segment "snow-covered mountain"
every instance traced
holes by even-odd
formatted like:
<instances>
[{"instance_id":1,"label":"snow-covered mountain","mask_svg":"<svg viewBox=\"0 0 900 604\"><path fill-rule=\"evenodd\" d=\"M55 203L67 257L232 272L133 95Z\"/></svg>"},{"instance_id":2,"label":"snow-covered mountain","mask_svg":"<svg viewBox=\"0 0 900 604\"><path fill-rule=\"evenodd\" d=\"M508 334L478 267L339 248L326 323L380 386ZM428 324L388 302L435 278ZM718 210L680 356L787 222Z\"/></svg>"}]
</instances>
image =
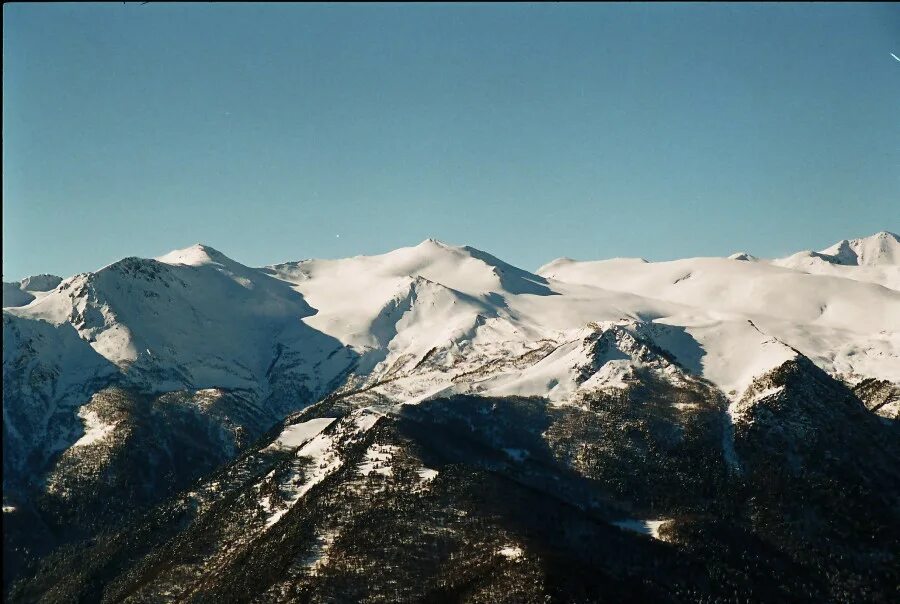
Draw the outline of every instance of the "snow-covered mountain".
<instances>
[{"instance_id":1,"label":"snow-covered mountain","mask_svg":"<svg viewBox=\"0 0 900 604\"><path fill-rule=\"evenodd\" d=\"M883 231L869 237L850 240L843 240L821 251L821 255L830 257L834 263L838 264L856 266L895 266L900 265L900 237L893 233Z\"/></svg>"},{"instance_id":2,"label":"snow-covered mountain","mask_svg":"<svg viewBox=\"0 0 900 604\"><path fill-rule=\"evenodd\" d=\"M760 351L747 344L761 334L802 352L828 371L853 381L868 377L898 381L898 292L888 278L877 284L848 273L879 267L887 277L900 270L897 236L883 232L868 238L839 242L821 254L841 257L840 274L812 270L806 266L787 267L788 260L698 258L666 262L621 259L585 263L561 258L531 274L471 247L458 247L431 240L379 256L291 262L254 270L200 244L150 260L129 258L61 282L34 278L22 282L41 281L45 294L25 305L11 305L5 312L22 318L72 325L83 340L140 386L161 391L183 388L252 388L259 384L279 350L312 358L331 355L336 347L352 350L356 377L369 379L402 368L451 345L480 349L498 345L511 350L530 342L565 339L590 323L608 321L672 326L685 334L680 343L664 342L674 356L693 357L688 363L694 371L738 396L753 375L740 374L728 360L738 347L751 356ZM851 251L859 266L847 264Z\"/></svg>"},{"instance_id":3,"label":"snow-covered mountain","mask_svg":"<svg viewBox=\"0 0 900 604\"><path fill-rule=\"evenodd\" d=\"M900 236L889 232L881 232L869 237L850 240L843 240L819 252L803 251L784 258L772 260L772 264L813 274L828 275L880 284L891 289L900 290Z\"/></svg>"},{"instance_id":4,"label":"snow-covered mountain","mask_svg":"<svg viewBox=\"0 0 900 604\"><path fill-rule=\"evenodd\" d=\"M532 477L512 476L542 491L556 479L567 485L566 506L606 506L601 516L616 526L688 531L689 521L671 519L706 506L686 493L658 491L674 475L684 482L710 479L710 494L732 482L764 483L773 441L798 453L787 461L806 465L820 449L802 444L811 432L860 425L854 446L861 451L897 424L900 395L900 244L895 234L879 234L769 261L744 252L725 258L694 258L665 262L625 259L593 261L554 260L532 274L485 252L432 240L377 256L299 261L251 269L200 243L153 259L130 258L63 280L44 275L4 287L4 518L11 523L17 565L59 544L119 529L133 515L190 500L203 512L231 491L258 501L263 524L240 520L244 548L263 544L321 482L334 485L352 459L379 475L401 456L418 459L418 475L431 477L422 432L451 426L438 458L497 471L491 454L518 461L533 459L543 469ZM485 420L510 400L535 431L502 437ZM282 463L283 451L316 460L313 473L291 464L264 479L247 465L255 454L262 468ZM461 452L468 437L477 439L477 459ZM374 424L404 427L373 430L383 444L368 443ZM224 565L234 549L223 545L216 555ZM419 494L431 478L404 485ZM218 491L229 471L241 480ZM848 462L838 467L842 481L853 472ZM204 484L185 500L185 491L197 479ZM504 551L527 551L527 546L497 544ZM469 437L455 432L460 421L472 428ZM44 532L14 529L38 522ZM789 547L805 547L807 536L798 536ZM693 476L698 463L713 474ZM832 399L846 406L831 412ZM595 437L609 446L593 449Z\"/></svg>"},{"instance_id":5,"label":"snow-covered mountain","mask_svg":"<svg viewBox=\"0 0 900 604\"><path fill-rule=\"evenodd\" d=\"M3 282L3 307L23 306L38 298L42 297L59 285L62 279L54 275L44 274L27 277L19 282Z\"/></svg>"}]
</instances>

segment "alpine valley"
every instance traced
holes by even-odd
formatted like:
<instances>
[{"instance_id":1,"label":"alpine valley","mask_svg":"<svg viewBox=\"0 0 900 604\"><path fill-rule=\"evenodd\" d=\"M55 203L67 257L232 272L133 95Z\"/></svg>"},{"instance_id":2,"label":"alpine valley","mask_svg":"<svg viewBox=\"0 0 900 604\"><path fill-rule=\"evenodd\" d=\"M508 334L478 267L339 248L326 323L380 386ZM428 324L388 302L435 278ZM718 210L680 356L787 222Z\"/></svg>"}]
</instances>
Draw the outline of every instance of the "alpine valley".
<instances>
[{"instance_id":1,"label":"alpine valley","mask_svg":"<svg viewBox=\"0 0 900 604\"><path fill-rule=\"evenodd\" d=\"M3 285L3 508L5 600L28 602L900 602L900 238L884 232L775 260L745 254L658 262L629 258L585 262L561 258L531 273L477 249L432 240L377 256L298 261L253 269L200 244L153 259L126 258L94 272L64 278L42 275Z\"/></svg>"}]
</instances>

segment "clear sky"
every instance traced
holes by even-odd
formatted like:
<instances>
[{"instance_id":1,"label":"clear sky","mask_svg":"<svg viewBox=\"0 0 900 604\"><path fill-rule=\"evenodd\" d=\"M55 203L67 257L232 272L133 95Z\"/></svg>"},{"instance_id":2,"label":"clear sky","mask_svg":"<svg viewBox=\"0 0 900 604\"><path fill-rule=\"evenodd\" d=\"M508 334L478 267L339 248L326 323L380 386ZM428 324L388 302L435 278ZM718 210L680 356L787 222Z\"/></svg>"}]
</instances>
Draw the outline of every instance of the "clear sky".
<instances>
[{"instance_id":1,"label":"clear sky","mask_svg":"<svg viewBox=\"0 0 900 604\"><path fill-rule=\"evenodd\" d=\"M772 257L882 230L900 231L900 60L900 5L571 5L426 5L26 4L3 5L3 273L7 281L43 271L67 275L98 268L127 255L151 257L200 241L246 264L378 253L433 237L457 244L470 244L530 270L560 255L583 259L638 255L653 260L744 251Z\"/></svg>"}]
</instances>

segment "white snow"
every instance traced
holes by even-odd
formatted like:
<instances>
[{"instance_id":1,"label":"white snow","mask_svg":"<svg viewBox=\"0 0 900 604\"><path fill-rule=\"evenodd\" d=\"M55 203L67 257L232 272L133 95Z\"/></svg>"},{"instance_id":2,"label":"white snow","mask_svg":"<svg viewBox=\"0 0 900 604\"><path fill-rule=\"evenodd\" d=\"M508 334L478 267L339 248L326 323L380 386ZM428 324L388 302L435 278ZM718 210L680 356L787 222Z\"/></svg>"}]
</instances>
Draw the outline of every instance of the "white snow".
<instances>
[{"instance_id":1,"label":"white snow","mask_svg":"<svg viewBox=\"0 0 900 604\"><path fill-rule=\"evenodd\" d=\"M799 252L788 257L772 260L771 264L811 274L826 275L878 284L893 290L900 290L900 239L895 233L881 232L866 238L849 240L843 240L819 252L807 251Z\"/></svg>"},{"instance_id":2,"label":"white snow","mask_svg":"<svg viewBox=\"0 0 900 604\"><path fill-rule=\"evenodd\" d=\"M35 296L29 292L22 290L20 282L7 282L3 281L2 302L3 308L25 306L34 300Z\"/></svg>"},{"instance_id":3,"label":"white snow","mask_svg":"<svg viewBox=\"0 0 900 604\"><path fill-rule=\"evenodd\" d=\"M438 475L438 471L427 467L422 467L418 472L419 475L423 482L430 482Z\"/></svg>"},{"instance_id":4,"label":"white snow","mask_svg":"<svg viewBox=\"0 0 900 604\"><path fill-rule=\"evenodd\" d=\"M265 512L270 513L273 511L272 500L271 502L271 497L267 495L259 499L259 503L262 508Z\"/></svg>"},{"instance_id":5,"label":"white snow","mask_svg":"<svg viewBox=\"0 0 900 604\"><path fill-rule=\"evenodd\" d=\"M306 443L334 422L338 418L329 418L325 417L312 419L305 422L287 426L272 444L266 448L273 448L290 449L298 447Z\"/></svg>"},{"instance_id":6,"label":"white snow","mask_svg":"<svg viewBox=\"0 0 900 604\"><path fill-rule=\"evenodd\" d=\"M833 262L848 265L866 266L891 265L895 266L900 265L900 238L895 234L886 231L882 231L871 236L864 238L849 240L843 240L821 251L820 253L831 258Z\"/></svg>"},{"instance_id":7,"label":"white snow","mask_svg":"<svg viewBox=\"0 0 900 604\"><path fill-rule=\"evenodd\" d=\"M772 260L772 265L815 275L823 275L877 284L896 291L900 290L900 265L879 264L875 265L851 265L837 264L821 254L813 252L799 252L788 257Z\"/></svg>"},{"instance_id":8,"label":"white snow","mask_svg":"<svg viewBox=\"0 0 900 604\"><path fill-rule=\"evenodd\" d=\"M887 403L878 408L875 413L882 417L890 419L900 419L900 399L898 399Z\"/></svg>"},{"instance_id":9,"label":"white snow","mask_svg":"<svg viewBox=\"0 0 900 604\"><path fill-rule=\"evenodd\" d=\"M681 368L662 362L649 367L671 381L693 374L713 382L734 402L739 401L753 379L801 353L827 371L852 383L868 376L900 383L900 270L897 236L880 233L868 238L842 241L824 250L778 260L757 259L744 252L729 258L693 258L664 262L622 259L583 262L559 258L532 274L473 248L453 246L432 240L383 254L332 260L303 260L254 270L200 244L150 260L126 259L91 273L73 276L25 306L3 309L23 325L48 322L69 330L138 385L158 389L264 389L272 371L284 370L313 392L325 394L334 379L353 368L355 384L377 385L370 394L395 404L414 404L453 393L540 396L565 405L584 390L627 388L644 357L636 341L649 341L675 358ZM320 426L293 427L279 441L300 444ZM606 352L592 351L592 339L604 331L618 334ZM355 418L362 430L377 421L379 410ZM60 381L84 379L63 363ZM46 345L40 354L59 355Z\"/></svg>"},{"instance_id":10,"label":"white snow","mask_svg":"<svg viewBox=\"0 0 900 604\"><path fill-rule=\"evenodd\" d=\"M383 415L378 412L368 408L361 411L354 419L354 424L358 433L366 432L374 426Z\"/></svg>"},{"instance_id":11,"label":"white snow","mask_svg":"<svg viewBox=\"0 0 900 604\"><path fill-rule=\"evenodd\" d=\"M265 376L278 345L291 344L308 356L323 358L340 345L308 329L300 319L314 312L290 285L236 262L207 246L196 246L165 255L158 260L127 258L94 272L66 279L54 291L24 307L4 310L18 315L59 324L70 323L96 351L141 384L163 391L184 388L255 388ZM324 364L319 371L322 384L334 376Z\"/></svg>"},{"instance_id":12,"label":"white snow","mask_svg":"<svg viewBox=\"0 0 900 604\"><path fill-rule=\"evenodd\" d=\"M754 378L802 352L829 372L900 381L900 293L878 284L837 274L817 274L788 268L741 253L741 259L701 258L652 263L641 259L617 259L597 262L555 261L533 274L514 268L476 250L431 241L378 256L285 263L265 270L293 285L319 312L303 320L363 354L362 373L391 376L392 381L377 390L408 405L455 392L475 392L496 395L539 395L564 404L578 389L625 388L636 364L628 352L606 358L584 384L574 383L574 370L588 362L584 342L586 324L651 326L640 333L671 354L689 371L715 383L735 402ZM545 356L535 355L528 364L515 365L515 357L537 348L536 342L550 342ZM882 259L879 270L898 269ZM428 366L415 368L427 356ZM848 271L865 268L841 266Z\"/></svg>"},{"instance_id":13,"label":"white snow","mask_svg":"<svg viewBox=\"0 0 900 604\"><path fill-rule=\"evenodd\" d=\"M498 554L512 560L517 560L523 556L524 552L521 547L514 545L507 545L498 550Z\"/></svg>"},{"instance_id":14,"label":"white snow","mask_svg":"<svg viewBox=\"0 0 900 604\"><path fill-rule=\"evenodd\" d=\"M279 496L278 501L267 499L259 504L269 514L264 524L267 529L275 524L312 488L321 482L328 476L342 467L344 463L337 450L336 445L342 438L356 439L361 437L364 431L359 428L360 416L371 415L367 410L360 410L352 415L322 429L329 432L320 431L295 452L295 459L303 463L282 482L278 485ZM375 423L368 423L369 429Z\"/></svg>"},{"instance_id":15,"label":"white snow","mask_svg":"<svg viewBox=\"0 0 900 604\"><path fill-rule=\"evenodd\" d=\"M669 519L647 519L643 520L633 519L626 519L611 523L616 526L629 531L650 536L659 540L663 540L659 533L660 527L670 521Z\"/></svg>"},{"instance_id":16,"label":"white snow","mask_svg":"<svg viewBox=\"0 0 900 604\"><path fill-rule=\"evenodd\" d=\"M59 285L62 279L54 275L44 274L29 277L17 282L3 282L3 308L24 306L30 303L36 299L42 298Z\"/></svg>"},{"instance_id":17,"label":"white snow","mask_svg":"<svg viewBox=\"0 0 900 604\"><path fill-rule=\"evenodd\" d=\"M778 393L782 391L784 387L782 386L778 386L765 389L757 393L753 397L753 402L758 401L769 397Z\"/></svg>"},{"instance_id":18,"label":"white snow","mask_svg":"<svg viewBox=\"0 0 900 604\"><path fill-rule=\"evenodd\" d=\"M380 445L375 443L366 450L365 459L359 466L359 471L361 475L367 476L373 473L389 476L393 476L393 471L389 464L397 447L392 445Z\"/></svg>"},{"instance_id":19,"label":"white snow","mask_svg":"<svg viewBox=\"0 0 900 604\"><path fill-rule=\"evenodd\" d=\"M108 438L114 431L117 423L107 424L103 422L95 411L82 407L78 414L82 419L84 423L84 435L71 446L74 448L95 444Z\"/></svg>"},{"instance_id":20,"label":"white snow","mask_svg":"<svg viewBox=\"0 0 900 604\"><path fill-rule=\"evenodd\" d=\"M731 472L740 474L742 470L740 461L735 448L735 424L738 419L737 404L735 401L729 401L725 414L726 424L723 428L722 437L722 447L723 455L726 465Z\"/></svg>"},{"instance_id":21,"label":"white snow","mask_svg":"<svg viewBox=\"0 0 900 604\"><path fill-rule=\"evenodd\" d=\"M20 286L22 290L35 294L42 292L48 292L56 288L62 282L62 278L55 275L47 274L42 274L27 277L20 282Z\"/></svg>"},{"instance_id":22,"label":"white snow","mask_svg":"<svg viewBox=\"0 0 900 604\"><path fill-rule=\"evenodd\" d=\"M314 486L323 480L342 465L342 460L333 449L334 442L330 436L320 433L296 452L297 457L310 458L310 462L306 476L295 475L293 479L286 487L286 496L283 501L284 507L280 507L266 519L266 528L270 527L277 523L286 512L295 504Z\"/></svg>"},{"instance_id":23,"label":"white snow","mask_svg":"<svg viewBox=\"0 0 900 604\"><path fill-rule=\"evenodd\" d=\"M653 323L681 327L700 348L700 374L737 399L755 376L775 367L794 355L793 347L833 373L857 374L900 382L900 293L879 285L831 275L811 274L762 262L735 262L727 259L699 258L659 263L644 263L632 261L554 262L538 272L544 276L579 285L592 285L645 297L643 305L631 306L654 316ZM564 287L554 282L553 287L560 291Z\"/></svg>"}]
</instances>

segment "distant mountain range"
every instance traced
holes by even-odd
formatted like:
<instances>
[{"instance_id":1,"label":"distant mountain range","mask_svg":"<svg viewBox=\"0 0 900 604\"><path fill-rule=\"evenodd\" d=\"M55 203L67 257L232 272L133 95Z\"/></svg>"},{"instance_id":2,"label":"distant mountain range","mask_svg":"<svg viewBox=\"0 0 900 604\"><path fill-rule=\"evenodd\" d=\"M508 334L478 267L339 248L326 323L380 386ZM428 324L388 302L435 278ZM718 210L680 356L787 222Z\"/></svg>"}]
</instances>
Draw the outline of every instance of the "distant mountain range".
<instances>
[{"instance_id":1,"label":"distant mountain range","mask_svg":"<svg viewBox=\"0 0 900 604\"><path fill-rule=\"evenodd\" d=\"M126 258L94 272L63 279L47 274L3 285L3 457L4 581L10 601L257 601L537 601L897 601L900 571L900 237L884 232L769 261L741 251L727 258L694 258L665 262L556 259L532 274L479 250L430 240L378 256L299 261L251 269L200 243L155 259Z\"/></svg>"}]
</instances>

